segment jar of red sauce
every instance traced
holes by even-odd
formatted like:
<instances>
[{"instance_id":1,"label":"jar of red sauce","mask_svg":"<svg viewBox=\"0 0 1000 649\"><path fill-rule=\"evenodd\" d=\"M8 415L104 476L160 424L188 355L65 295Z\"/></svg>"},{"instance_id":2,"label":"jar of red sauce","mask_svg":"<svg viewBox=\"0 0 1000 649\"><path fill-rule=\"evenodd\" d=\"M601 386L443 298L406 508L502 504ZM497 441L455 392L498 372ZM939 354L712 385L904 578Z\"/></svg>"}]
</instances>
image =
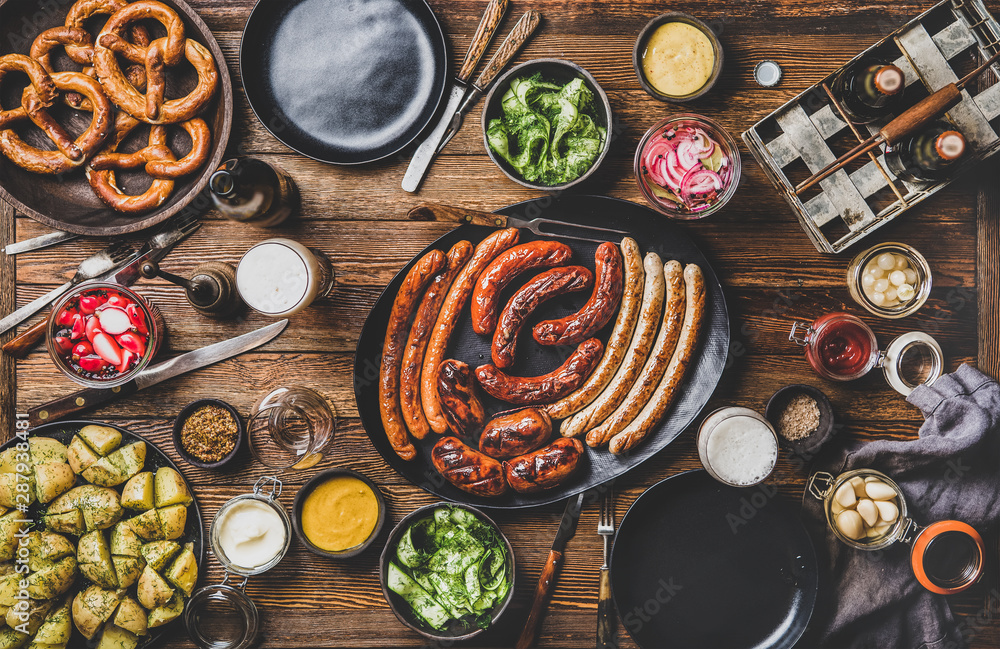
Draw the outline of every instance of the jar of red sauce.
<instances>
[{"instance_id":1,"label":"jar of red sauce","mask_svg":"<svg viewBox=\"0 0 1000 649\"><path fill-rule=\"evenodd\" d=\"M860 378L876 367L882 367L889 385L902 394L907 395L920 384L931 385L943 372L943 353L936 339L923 332L910 332L893 339L885 349L880 351L873 330L857 317L844 312L834 312L822 316L812 323L794 322L788 340L805 347L806 359L819 375L831 380L846 381Z\"/></svg>"}]
</instances>

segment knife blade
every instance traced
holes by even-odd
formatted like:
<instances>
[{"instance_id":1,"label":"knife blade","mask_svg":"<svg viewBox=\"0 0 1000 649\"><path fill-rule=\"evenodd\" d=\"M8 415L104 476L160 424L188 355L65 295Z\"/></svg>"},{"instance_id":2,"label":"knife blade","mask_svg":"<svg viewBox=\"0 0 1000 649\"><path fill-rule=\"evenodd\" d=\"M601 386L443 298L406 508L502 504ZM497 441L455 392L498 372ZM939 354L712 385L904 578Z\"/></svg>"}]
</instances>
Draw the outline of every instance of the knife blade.
<instances>
[{"instance_id":1,"label":"knife blade","mask_svg":"<svg viewBox=\"0 0 1000 649\"><path fill-rule=\"evenodd\" d=\"M170 252L175 245L200 227L202 223L193 217L184 217L177 220L168 222L140 248L138 252L119 266L93 280L104 282L112 281L130 287L141 277L140 270L143 264L149 261L158 262ZM47 329L47 317L43 319L3 345L2 351L15 358L22 358L28 354L44 336Z\"/></svg>"},{"instance_id":2,"label":"knife blade","mask_svg":"<svg viewBox=\"0 0 1000 649\"><path fill-rule=\"evenodd\" d=\"M576 529L586 492L577 495L568 500L547 560L536 587L529 615L514 649L527 649L533 645L536 639L539 626L562 564L563 552L566 542L575 535Z\"/></svg>"},{"instance_id":3,"label":"knife blade","mask_svg":"<svg viewBox=\"0 0 1000 649\"><path fill-rule=\"evenodd\" d=\"M82 235L58 230L29 239L10 244L1 250L5 255L10 256L41 249L63 242L77 239Z\"/></svg>"},{"instance_id":4,"label":"knife blade","mask_svg":"<svg viewBox=\"0 0 1000 649\"><path fill-rule=\"evenodd\" d=\"M416 149L405 173L401 186L406 192L415 192L419 186L436 154L439 143L450 125L455 111L458 109L467 90L468 81L486 50L508 7L508 0L490 0L479 25L473 37L460 70L451 84L449 98L442 116L431 132Z\"/></svg>"},{"instance_id":5,"label":"knife blade","mask_svg":"<svg viewBox=\"0 0 1000 649\"><path fill-rule=\"evenodd\" d=\"M258 347L276 338L288 326L288 318L272 324L242 335L185 353L145 369L137 374L135 378L121 386L109 389L89 388L49 402L28 411L31 426L58 420L134 393L174 377L227 359Z\"/></svg>"},{"instance_id":6,"label":"knife blade","mask_svg":"<svg viewBox=\"0 0 1000 649\"><path fill-rule=\"evenodd\" d=\"M522 16L495 53L477 79L467 91L461 105L455 112L446 132L437 148L435 153L439 153L451 140L460 129L466 115L485 93L488 87L500 72L510 61L524 45L540 24L541 14L535 10L529 10Z\"/></svg>"}]
</instances>

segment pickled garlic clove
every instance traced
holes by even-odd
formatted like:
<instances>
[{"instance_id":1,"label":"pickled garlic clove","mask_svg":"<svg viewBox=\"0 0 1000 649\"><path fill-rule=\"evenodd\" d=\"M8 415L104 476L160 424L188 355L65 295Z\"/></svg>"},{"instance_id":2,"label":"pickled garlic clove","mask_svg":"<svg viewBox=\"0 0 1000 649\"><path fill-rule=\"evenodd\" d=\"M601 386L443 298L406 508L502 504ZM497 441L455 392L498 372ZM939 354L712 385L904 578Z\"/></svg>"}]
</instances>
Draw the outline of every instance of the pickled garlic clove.
<instances>
[{"instance_id":1,"label":"pickled garlic clove","mask_svg":"<svg viewBox=\"0 0 1000 649\"><path fill-rule=\"evenodd\" d=\"M864 522L860 514L856 511L850 509L846 509L837 516L836 521L837 526L842 533L847 537L854 540L859 540L865 535Z\"/></svg>"},{"instance_id":2,"label":"pickled garlic clove","mask_svg":"<svg viewBox=\"0 0 1000 649\"><path fill-rule=\"evenodd\" d=\"M850 508L854 506L857 501L853 486L850 482L846 482L838 488L835 495L835 501L845 508Z\"/></svg>"},{"instance_id":3,"label":"pickled garlic clove","mask_svg":"<svg viewBox=\"0 0 1000 649\"><path fill-rule=\"evenodd\" d=\"M869 498L876 501L885 501L894 499L897 495L894 489L883 482L876 480L866 483L866 493Z\"/></svg>"},{"instance_id":4,"label":"pickled garlic clove","mask_svg":"<svg viewBox=\"0 0 1000 649\"><path fill-rule=\"evenodd\" d=\"M853 476L849 481L853 488L857 498L865 497L865 486L864 479L860 476Z\"/></svg>"},{"instance_id":5,"label":"pickled garlic clove","mask_svg":"<svg viewBox=\"0 0 1000 649\"><path fill-rule=\"evenodd\" d=\"M880 514L875 502L869 499L865 498L858 501L857 507L857 511L864 521L867 526L872 527L878 522Z\"/></svg>"},{"instance_id":6,"label":"pickled garlic clove","mask_svg":"<svg viewBox=\"0 0 1000 649\"><path fill-rule=\"evenodd\" d=\"M892 501L875 501L875 505L878 511L879 518L885 523L890 524L896 521L899 514L898 508Z\"/></svg>"}]
</instances>

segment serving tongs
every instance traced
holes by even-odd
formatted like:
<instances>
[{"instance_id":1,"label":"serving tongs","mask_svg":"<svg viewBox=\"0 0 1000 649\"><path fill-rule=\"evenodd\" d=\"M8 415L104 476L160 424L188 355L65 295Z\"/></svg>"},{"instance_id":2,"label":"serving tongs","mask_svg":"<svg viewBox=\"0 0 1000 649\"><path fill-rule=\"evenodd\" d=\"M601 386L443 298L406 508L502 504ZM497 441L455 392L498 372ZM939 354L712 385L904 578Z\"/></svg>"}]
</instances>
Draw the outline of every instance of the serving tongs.
<instances>
[{"instance_id":1,"label":"serving tongs","mask_svg":"<svg viewBox=\"0 0 1000 649\"><path fill-rule=\"evenodd\" d=\"M425 202L417 205L409 211L408 218L414 220L464 223L499 228L513 227L526 229L537 235L599 243L603 243L611 239L630 235L627 231L542 218L527 220L511 216L443 205L435 203ZM585 233L592 233L595 237L586 237L555 230L579 231Z\"/></svg>"},{"instance_id":2,"label":"serving tongs","mask_svg":"<svg viewBox=\"0 0 1000 649\"><path fill-rule=\"evenodd\" d=\"M968 83L974 80L1000 59L1000 52L992 56L977 68L958 81L944 86L905 111L885 125L875 134L795 187L795 194L800 195L806 190L825 179L863 155L870 152L883 144L890 146L899 142L941 116L962 101L962 91Z\"/></svg>"}]
</instances>

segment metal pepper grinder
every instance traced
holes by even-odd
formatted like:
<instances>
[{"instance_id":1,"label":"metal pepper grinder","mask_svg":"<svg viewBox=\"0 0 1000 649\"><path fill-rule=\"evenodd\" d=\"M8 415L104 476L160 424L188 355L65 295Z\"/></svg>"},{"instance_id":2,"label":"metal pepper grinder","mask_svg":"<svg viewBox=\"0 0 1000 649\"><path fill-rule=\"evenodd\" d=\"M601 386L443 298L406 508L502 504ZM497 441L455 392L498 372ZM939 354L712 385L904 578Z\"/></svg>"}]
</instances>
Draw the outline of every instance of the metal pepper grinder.
<instances>
[{"instance_id":1,"label":"metal pepper grinder","mask_svg":"<svg viewBox=\"0 0 1000 649\"><path fill-rule=\"evenodd\" d=\"M244 305L236 289L236 279L234 266L226 263L214 261L204 263L196 267L190 280L160 269L157 263L148 260L140 267L140 274L147 279L158 277L184 288L189 302L200 314L214 318L225 318L233 315Z\"/></svg>"}]
</instances>

